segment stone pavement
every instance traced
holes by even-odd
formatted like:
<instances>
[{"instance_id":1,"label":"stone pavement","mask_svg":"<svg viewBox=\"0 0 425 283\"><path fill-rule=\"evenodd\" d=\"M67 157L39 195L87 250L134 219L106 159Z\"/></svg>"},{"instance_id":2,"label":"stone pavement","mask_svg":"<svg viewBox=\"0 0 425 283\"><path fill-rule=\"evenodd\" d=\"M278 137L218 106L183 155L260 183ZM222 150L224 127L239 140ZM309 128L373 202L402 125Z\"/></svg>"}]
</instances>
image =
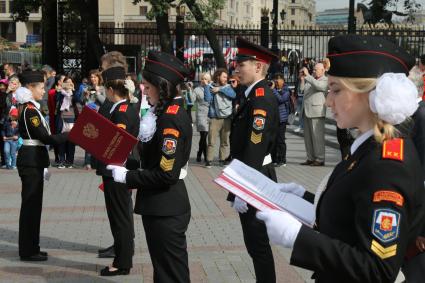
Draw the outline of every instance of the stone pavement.
<instances>
[{"instance_id":1,"label":"stone pavement","mask_svg":"<svg viewBox=\"0 0 425 283\"><path fill-rule=\"evenodd\" d=\"M52 178L45 184L41 231L41 248L49 253L49 261L41 263L26 263L19 261L17 249L21 183L16 171L0 169L0 282L152 282L152 269L140 217L135 214L134 223L136 235L134 265L130 275L108 278L98 276L99 270L111 263L111 259L100 259L96 257L98 249L108 246L113 242L104 205L103 193L97 188L101 181L93 172L82 169L61 169L51 168ZM199 137L195 131L188 177L185 179L189 194L192 208L192 217L187 233L190 269L192 282L255 282L252 262L244 246L241 229L238 216L225 200L227 193L212 182L222 168L217 166L207 169L194 160ZM305 160L304 140L290 131L287 135L288 154L288 165L277 169L279 181L295 181L314 191L321 178L329 172L339 159L339 152L331 147L326 147L326 167L305 167L297 164ZM311 272L288 265L291 250L273 246L278 282L296 283L301 282L310 282ZM77 149L77 166L82 164L83 152Z\"/></svg>"}]
</instances>

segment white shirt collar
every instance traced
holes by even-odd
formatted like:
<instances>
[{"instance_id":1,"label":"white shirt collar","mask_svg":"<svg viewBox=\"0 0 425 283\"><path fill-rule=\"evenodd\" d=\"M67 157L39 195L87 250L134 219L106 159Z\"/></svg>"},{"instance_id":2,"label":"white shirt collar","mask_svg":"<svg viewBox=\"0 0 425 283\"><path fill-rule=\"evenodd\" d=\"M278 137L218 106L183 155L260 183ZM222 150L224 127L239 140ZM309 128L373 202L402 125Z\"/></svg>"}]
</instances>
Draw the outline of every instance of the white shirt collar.
<instances>
[{"instance_id":1,"label":"white shirt collar","mask_svg":"<svg viewBox=\"0 0 425 283\"><path fill-rule=\"evenodd\" d=\"M352 156L354 153L360 146L362 144L370 137L373 135L373 129L372 129L363 133L356 138L351 146L350 151Z\"/></svg>"},{"instance_id":2,"label":"white shirt collar","mask_svg":"<svg viewBox=\"0 0 425 283\"><path fill-rule=\"evenodd\" d=\"M420 103L422 101L422 97L418 97L417 99L417 103Z\"/></svg>"},{"instance_id":3,"label":"white shirt collar","mask_svg":"<svg viewBox=\"0 0 425 283\"><path fill-rule=\"evenodd\" d=\"M252 89L256 84L262 80L264 79L259 79L261 80L258 80L249 86L245 91L245 97L249 97L248 96Z\"/></svg>"},{"instance_id":4,"label":"white shirt collar","mask_svg":"<svg viewBox=\"0 0 425 283\"><path fill-rule=\"evenodd\" d=\"M115 103L114 104L111 109L109 113L111 114L115 109L117 105L127 100L125 99L123 99Z\"/></svg>"}]
</instances>

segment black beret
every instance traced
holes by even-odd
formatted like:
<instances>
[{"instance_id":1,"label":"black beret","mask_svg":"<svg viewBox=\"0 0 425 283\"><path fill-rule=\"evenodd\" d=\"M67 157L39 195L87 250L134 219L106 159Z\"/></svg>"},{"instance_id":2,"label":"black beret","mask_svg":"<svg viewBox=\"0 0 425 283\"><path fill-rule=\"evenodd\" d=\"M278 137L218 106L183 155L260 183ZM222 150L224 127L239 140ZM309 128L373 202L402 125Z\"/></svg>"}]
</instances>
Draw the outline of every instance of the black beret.
<instances>
[{"instance_id":1,"label":"black beret","mask_svg":"<svg viewBox=\"0 0 425 283\"><path fill-rule=\"evenodd\" d=\"M237 37L236 41L236 45L238 49L238 53L235 59L238 62L242 62L248 60L255 60L262 61L268 64L274 59L278 59L277 55L272 52L268 49L262 46L253 43L241 37Z\"/></svg>"},{"instance_id":2,"label":"black beret","mask_svg":"<svg viewBox=\"0 0 425 283\"><path fill-rule=\"evenodd\" d=\"M164 52L153 51L149 51L148 56L145 64L144 71L152 73L167 80L173 84L176 85L184 81L185 77L189 76L189 70L184 67L183 63L179 59L172 55Z\"/></svg>"},{"instance_id":3,"label":"black beret","mask_svg":"<svg viewBox=\"0 0 425 283\"><path fill-rule=\"evenodd\" d=\"M409 54L400 47L393 43L381 37L349 34L337 36L330 39L328 45L328 57L330 61L330 69L328 72L329 75L342 77L365 78L376 78L385 73L404 73L407 75L415 63L414 57Z\"/></svg>"},{"instance_id":4,"label":"black beret","mask_svg":"<svg viewBox=\"0 0 425 283\"><path fill-rule=\"evenodd\" d=\"M37 71L25 70L18 76L19 80L22 85L26 85L26 84L42 82L44 83L45 79L44 77L44 73L40 71Z\"/></svg>"},{"instance_id":5,"label":"black beret","mask_svg":"<svg viewBox=\"0 0 425 283\"><path fill-rule=\"evenodd\" d=\"M118 67L112 67L107 69L102 72L102 77L104 82L106 83L107 81L116 80L125 80L126 76L126 73L124 67L116 66Z\"/></svg>"}]
</instances>

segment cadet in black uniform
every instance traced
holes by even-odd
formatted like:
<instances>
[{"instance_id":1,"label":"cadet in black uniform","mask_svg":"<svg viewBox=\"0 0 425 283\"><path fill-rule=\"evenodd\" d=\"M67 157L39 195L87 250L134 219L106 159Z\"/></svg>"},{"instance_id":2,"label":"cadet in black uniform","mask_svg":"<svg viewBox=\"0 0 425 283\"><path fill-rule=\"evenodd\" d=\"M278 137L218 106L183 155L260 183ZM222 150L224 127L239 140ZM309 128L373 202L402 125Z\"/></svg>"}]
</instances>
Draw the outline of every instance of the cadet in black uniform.
<instances>
[{"instance_id":1,"label":"cadet in black uniform","mask_svg":"<svg viewBox=\"0 0 425 283\"><path fill-rule=\"evenodd\" d=\"M22 182L22 191L21 195L22 199L19 224L19 254L22 261L43 261L47 260L47 253L40 251L39 242L41 213L42 208L44 177L44 169L50 166L49 156L45 145L58 144L65 142L67 139L67 133L55 135L51 135L49 127L42 114L39 109L40 105L37 101L41 100L44 94L44 76L42 72L36 71L24 71L19 78L24 87L19 88L16 93L16 97L19 104L20 115L19 120L19 131L24 143L18 152L17 161L18 172Z\"/></svg>"},{"instance_id":2,"label":"cadet in black uniform","mask_svg":"<svg viewBox=\"0 0 425 283\"><path fill-rule=\"evenodd\" d=\"M316 210L316 223L314 228L307 227L287 213L279 211L258 212L258 217L265 221L271 241L292 248L291 264L314 271L314 277L317 282L394 282L402 264L408 245L416 239L424 213L424 200L423 178L417 152L412 141L399 135L393 126L402 122L413 114L417 107L417 91L415 85L406 77L415 60L402 49L382 38L356 35L336 36L329 41L329 55L331 67L328 73L330 91L327 97L327 105L332 108L338 127L343 128L359 128L360 134L352 144L349 158L340 162L331 174L324 192L320 195ZM295 191L285 190L302 196L303 190L299 188Z\"/></svg>"},{"instance_id":3,"label":"cadet in black uniform","mask_svg":"<svg viewBox=\"0 0 425 283\"><path fill-rule=\"evenodd\" d=\"M104 164L98 163L98 170L102 172L102 178L104 186L104 191L106 208L114 240L114 245L115 257L111 267L108 266L101 270L100 275L104 276L125 275L129 274L130 269L132 266L132 258L134 250L134 243L133 239L134 232L132 212L129 210L132 203L131 192L125 184L118 183L113 180L111 171L106 169ZM128 90L125 86L125 77L126 75L124 67L112 67L102 72L102 76L105 84L107 99L113 104L107 117L112 122L137 138L140 123L138 114L135 108L129 105L128 94Z\"/></svg>"},{"instance_id":4,"label":"cadet in black uniform","mask_svg":"<svg viewBox=\"0 0 425 283\"><path fill-rule=\"evenodd\" d=\"M270 89L265 78L270 61L276 56L267 49L249 42L242 38L237 38L238 55L236 59L237 63L235 72L240 78L240 83L248 88L240 99L240 105L233 119L231 132L230 143L232 157L241 161L251 167L256 169L275 181L277 181L275 170L271 162L271 153L274 146L279 125L278 105L277 100ZM232 205L239 214L245 242L248 252L253 260L257 282L275 282L276 280L273 256L264 224L255 217L256 209L246 203L242 200L230 194L227 200L232 201Z\"/></svg>"},{"instance_id":5,"label":"cadet in black uniform","mask_svg":"<svg viewBox=\"0 0 425 283\"><path fill-rule=\"evenodd\" d=\"M187 174L186 170L191 148L192 134L191 122L183 106L183 100L177 87L188 73L181 62L173 56L165 53L151 51L148 55L143 73L145 92L156 116L156 121L152 125L156 130L150 140L141 132L143 142L141 157L143 170L133 170L129 171L122 167L116 166L108 166L112 171L115 181L125 183L129 188L138 188L134 213L141 214L146 236L148 247L154 270L154 282L168 282L173 283L190 281L186 238L185 234L190 220L190 205L185 185L183 179Z\"/></svg>"}]
</instances>

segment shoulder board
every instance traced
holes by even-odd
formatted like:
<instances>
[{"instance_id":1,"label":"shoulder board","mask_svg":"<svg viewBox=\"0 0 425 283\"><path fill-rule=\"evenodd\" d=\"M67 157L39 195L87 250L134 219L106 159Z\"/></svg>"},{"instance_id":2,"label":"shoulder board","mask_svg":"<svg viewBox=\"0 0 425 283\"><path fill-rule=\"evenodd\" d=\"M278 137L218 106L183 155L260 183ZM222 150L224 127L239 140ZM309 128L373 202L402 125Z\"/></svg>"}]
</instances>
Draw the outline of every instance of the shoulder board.
<instances>
[{"instance_id":1,"label":"shoulder board","mask_svg":"<svg viewBox=\"0 0 425 283\"><path fill-rule=\"evenodd\" d=\"M179 137L180 133L178 130L171 128L165 128L163 132L163 135L172 135L176 137L177 138Z\"/></svg>"},{"instance_id":2,"label":"shoulder board","mask_svg":"<svg viewBox=\"0 0 425 283\"><path fill-rule=\"evenodd\" d=\"M396 138L390 140L384 141L382 149L382 158L385 159L391 159L401 161L403 161L404 155L403 156L404 144L404 140L400 138Z\"/></svg>"},{"instance_id":3,"label":"shoulder board","mask_svg":"<svg viewBox=\"0 0 425 283\"><path fill-rule=\"evenodd\" d=\"M122 104L124 105L120 105L119 110L121 112L126 112L128 107L128 105L126 104Z\"/></svg>"},{"instance_id":4,"label":"shoulder board","mask_svg":"<svg viewBox=\"0 0 425 283\"><path fill-rule=\"evenodd\" d=\"M35 106L31 104L27 104L27 108L30 109L35 109Z\"/></svg>"},{"instance_id":5,"label":"shoulder board","mask_svg":"<svg viewBox=\"0 0 425 283\"><path fill-rule=\"evenodd\" d=\"M267 112L265 110L259 109L254 109L253 115L255 116L257 115L261 115L265 117L267 116Z\"/></svg>"},{"instance_id":6,"label":"shoulder board","mask_svg":"<svg viewBox=\"0 0 425 283\"><path fill-rule=\"evenodd\" d=\"M264 88L257 88L255 91L255 96L258 97L263 97L264 95Z\"/></svg>"},{"instance_id":7,"label":"shoulder board","mask_svg":"<svg viewBox=\"0 0 425 283\"><path fill-rule=\"evenodd\" d=\"M172 105L168 106L168 107L166 111L167 114L171 114L176 115L178 111L180 106L178 105Z\"/></svg>"}]
</instances>

